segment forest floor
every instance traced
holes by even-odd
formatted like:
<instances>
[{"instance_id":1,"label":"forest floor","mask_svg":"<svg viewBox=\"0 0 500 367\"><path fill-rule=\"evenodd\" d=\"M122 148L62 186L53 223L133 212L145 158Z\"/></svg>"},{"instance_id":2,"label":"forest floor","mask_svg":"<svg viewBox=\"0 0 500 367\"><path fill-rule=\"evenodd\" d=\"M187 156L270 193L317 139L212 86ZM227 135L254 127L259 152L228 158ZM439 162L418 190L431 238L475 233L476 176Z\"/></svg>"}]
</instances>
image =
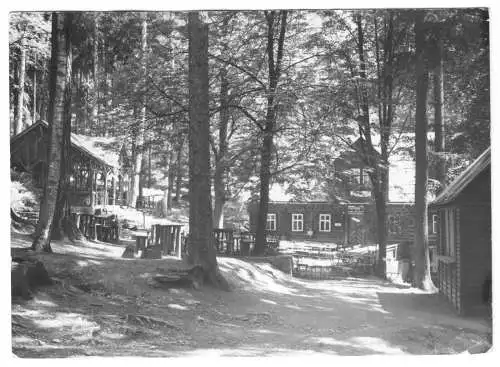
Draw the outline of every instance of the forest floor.
<instances>
[{"instance_id":1,"label":"forest floor","mask_svg":"<svg viewBox=\"0 0 500 367\"><path fill-rule=\"evenodd\" d=\"M259 356L407 354L440 354L487 350L491 337L491 324L483 320L460 318L437 294L427 294L415 289L396 285L373 278L351 278L323 281L304 280L292 278L267 264L222 257L218 259L221 270L232 286L232 292L224 292L207 286L200 290L159 288L150 281L151 276L160 269L183 266L177 259L167 258L159 260L121 259L124 246L83 241L72 244L57 241L52 243L54 254L39 255L56 284L39 289L32 300L14 300L12 304L12 335L13 353L20 357L117 356ZM31 241L27 234L11 233L12 248L29 247Z\"/></svg>"}]
</instances>

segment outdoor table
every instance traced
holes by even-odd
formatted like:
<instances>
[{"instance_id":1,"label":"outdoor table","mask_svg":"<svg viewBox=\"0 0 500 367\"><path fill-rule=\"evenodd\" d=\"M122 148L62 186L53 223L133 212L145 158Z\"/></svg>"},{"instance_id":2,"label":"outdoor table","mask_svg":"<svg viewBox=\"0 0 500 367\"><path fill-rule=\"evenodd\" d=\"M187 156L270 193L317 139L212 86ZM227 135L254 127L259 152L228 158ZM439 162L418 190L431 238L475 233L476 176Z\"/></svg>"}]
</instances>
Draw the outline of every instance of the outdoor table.
<instances>
[{"instance_id":1,"label":"outdoor table","mask_svg":"<svg viewBox=\"0 0 500 367\"><path fill-rule=\"evenodd\" d=\"M131 233L136 237L136 252L140 250L144 250L146 247L146 243L149 236L149 231L147 230L139 230Z\"/></svg>"},{"instance_id":2,"label":"outdoor table","mask_svg":"<svg viewBox=\"0 0 500 367\"><path fill-rule=\"evenodd\" d=\"M93 214L81 213L76 213L76 223L78 223L78 227L84 236L88 239L90 238L93 232L92 231Z\"/></svg>"},{"instance_id":3,"label":"outdoor table","mask_svg":"<svg viewBox=\"0 0 500 367\"><path fill-rule=\"evenodd\" d=\"M104 222L107 217L108 216L98 215L94 215L94 228L93 239L96 240L102 240L102 228L104 224Z\"/></svg>"}]
</instances>

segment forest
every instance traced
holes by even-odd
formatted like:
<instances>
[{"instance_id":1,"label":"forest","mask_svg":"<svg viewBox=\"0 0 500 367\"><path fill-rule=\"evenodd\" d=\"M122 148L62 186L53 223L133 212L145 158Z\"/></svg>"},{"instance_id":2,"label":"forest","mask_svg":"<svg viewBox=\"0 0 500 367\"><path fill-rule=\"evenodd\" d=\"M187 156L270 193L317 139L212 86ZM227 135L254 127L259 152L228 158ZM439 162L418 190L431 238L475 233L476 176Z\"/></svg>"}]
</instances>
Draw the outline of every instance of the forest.
<instances>
[{"instance_id":1,"label":"forest","mask_svg":"<svg viewBox=\"0 0 500 367\"><path fill-rule=\"evenodd\" d=\"M375 9L132 11L18 11L9 13L9 109L11 165L11 299L12 353L20 357L117 356L262 356L483 353L492 347L490 72L490 16L488 8ZM397 175L406 179L406 190L393 184ZM405 193L399 201L394 199L394 191Z\"/></svg>"},{"instance_id":2,"label":"forest","mask_svg":"<svg viewBox=\"0 0 500 367\"><path fill-rule=\"evenodd\" d=\"M52 230L65 216L64 191L69 179L68 146L69 132L90 136L117 137L130 147L133 172L128 205L134 206L144 190L162 190L164 214L184 199L189 201L190 231L191 261L216 270L216 260L209 241L211 230L218 227L227 204L254 199L260 203L256 236L256 253L263 252L270 187L275 184L286 185L288 193L297 200L307 200L321 195L332 201L338 200L332 159L361 137L363 161L371 168L368 173L377 210L380 257L385 258L388 163L397 141L415 133L410 153L416 158L415 202L421 237L415 237L419 247L426 248L427 190L441 191L464 167L490 145L489 18L487 9L458 9L408 10L402 9L164 12L11 12L9 34L10 135L14 136L39 120L47 120L51 126L50 161L34 248L49 249ZM427 132L434 132L434 140L428 143Z\"/></svg>"}]
</instances>

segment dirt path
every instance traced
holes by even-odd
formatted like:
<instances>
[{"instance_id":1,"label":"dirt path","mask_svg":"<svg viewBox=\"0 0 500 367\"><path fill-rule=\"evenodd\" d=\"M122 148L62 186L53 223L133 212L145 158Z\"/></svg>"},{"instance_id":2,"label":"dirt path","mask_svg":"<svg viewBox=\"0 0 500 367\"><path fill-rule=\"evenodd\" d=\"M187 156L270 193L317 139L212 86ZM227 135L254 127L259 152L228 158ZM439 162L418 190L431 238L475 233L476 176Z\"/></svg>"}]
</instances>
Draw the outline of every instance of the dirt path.
<instances>
[{"instance_id":1,"label":"dirt path","mask_svg":"<svg viewBox=\"0 0 500 367\"><path fill-rule=\"evenodd\" d=\"M486 322L460 318L436 295L423 294L417 290L399 287L373 278L324 281L308 281L291 278L266 264L257 264L229 258L219 259L221 269L234 288L232 292L224 292L208 288L198 291L191 289L163 289L151 283L150 276L159 267L174 264L168 260L123 260L116 257L117 251L102 244L86 244L81 248L58 247L56 243L53 249L67 252L51 255L46 261L58 284L42 289L31 301L16 301L13 305L13 350L16 355L28 357L55 357L83 355L143 356L246 355L252 356L329 354L335 355L460 353L471 348L480 348L487 343L490 327ZM19 246L25 239L15 236L14 240Z\"/></svg>"}]
</instances>

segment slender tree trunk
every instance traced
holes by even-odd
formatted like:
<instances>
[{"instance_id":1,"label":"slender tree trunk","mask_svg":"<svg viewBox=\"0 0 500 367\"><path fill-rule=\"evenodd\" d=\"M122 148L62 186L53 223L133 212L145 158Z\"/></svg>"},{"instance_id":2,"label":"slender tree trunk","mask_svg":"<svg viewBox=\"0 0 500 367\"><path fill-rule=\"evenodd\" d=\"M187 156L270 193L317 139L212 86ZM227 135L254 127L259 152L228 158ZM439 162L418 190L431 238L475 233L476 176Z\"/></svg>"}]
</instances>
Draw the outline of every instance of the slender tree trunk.
<instances>
[{"instance_id":1,"label":"slender tree trunk","mask_svg":"<svg viewBox=\"0 0 500 367\"><path fill-rule=\"evenodd\" d=\"M143 86L139 91L141 96L140 99L140 118L137 129L137 134L135 142L133 174L131 178L131 189L129 197L129 205L135 208L139 191L139 186L142 164L142 155L144 136L144 129L146 117L145 97L144 97L146 77L146 72L147 32L147 13L142 12L141 15L142 24L141 33L141 77L140 79Z\"/></svg>"},{"instance_id":2,"label":"slender tree trunk","mask_svg":"<svg viewBox=\"0 0 500 367\"><path fill-rule=\"evenodd\" d=\"M47 98L45 91L44 91L40 93L39 106L39 115L41 120L47 120L48 107L48 103ZM46 72L48 68L47 66L47 62L45 61L43 67L42 65L42 69L41 84L46 85L48 85L47 79L48 77Z\"/></svg>"},{"instance_id":3,"label":"slender tree trunk","mask_svg":"<svg viewBox=\"0 0 500 367\"><path fill-rule=\"evenodd\" d=\"M359 127L360 129L362 153L365 162L371 168L370 177L372 184L372 191L374 196L377 216L377 238L379 247L378 256L379 254L377 272L380 277L386 278L386 248L387 236L386 213L386 207L388 187L388 158L387 154L388 132L385 125L386 121L381 121L381 143L382 153L380 159L376 158L371 136L370 113L367 86L368 82L367 78L364 45L364 33L362 23L361 15L358 14L355 19L357 27L358 39L358 54L360 62L360 74L361 84L359 89L361 95L360 102L362 115L359 120ZM383 96L387 98L387 91L384 84L383 92ZM382 163L383 168L379 167Z\"/></svg>"},{"instance_id":4,"label":"slender tree trunk","mask_svg":"<svg viewBox=\"0 0 500 367\"><path fill-rule=\"evenodd\" d=\"M19 92L16 90L13 94L12 98L12 102L13 118L10 120L11 124L10 129L11 131L11 135L16 135L16 131L18 130L17 125L18 121L19 107L18 98L19 100ZM15 84L19 85L19 69L18 62L14 61L13 65Z\"/></svg>"},{"instance_id":5,"label":"slender tree trunk","mask_svg":"<svg viewBox=\"0 0 500 367\"><path fill-rule=\"evenodd\" d=\"M436 56L436 64L434 70L433 86L434 90L434 111L435 113L434 118L435 140L435 152L443 154L445 151L445 135L443 111L444 109L444 94L443 61L443 42L438 34L438 37L435 58ZM437 179L441 185L438 191L441 191L444 187L446 183L446 161L443 156L438 154L437 159Z\"/></svg>"},{"instance_id":6,"label":"slender tree trunk","mask_svg":"<svg viewBox=\"0 0 500 367\"><path fill-rule=\"evenodd\" d=\"M141 171L139 177L139 186L138 197L140 198L141 202L141 207L144 208L144 203L145 198L144 193L144 188L146 185L146 177L145 171L147 166L146 163L146 157L143 153L142 157L141 166Z\"/></svg>"},{"instance_id":7,"label":"slender tree trunk","mask_svg":"<svg viewBox=\"0 0 500 367\"><path fill-rule=\"evenodd\" d=\"M18 112L16 117L15 130L15 134L19 134L24 128L24 93L25 77L26 55L26 48L24 36L21 40L21 45L19 67L19 85L17 102L18 104L17 110Z\"/></svg>"},{"instance_id":8,"label":"slender tree trunk","mask_svg":"<svg viewBox=\"0 0 500 367\"><path fill-rule=\"evenodd\" d=\"M63 12L59 13L53 13L52 18L52 49L49 90L50 94L49 117L49 127L48 162L47 177L40 208L40 217L32 247L35 251L41 251L52 252L50 244L52 232L54 225L54 215L56 211L58 192L61 175L62 159L62 147L64 143L64 132L66 103L66 99L68 95L67 87L67 78L71 73L71 66L68 62L69 43L69 22L65 19L70 15Z\"/></svg>"},{"instance_id":9,"label":"slender tree trunk","mask_svg":"<svg viewBox=\"0 0 500 367\"><path fill-rule=\"evenodd\" d=\"M219 132L219 148L215 158L214 191L215 196L213 224L214 228L223 228L223 209L226 201L225 188L225 177L227 154L227 132L229 120L228 101L228 89L227 72L224 68L221 70L220 109Z\"/></svg>"},{"instance_id":10,"label":"slender tree trunk","mask_svg":"<svg viewBox=\"0 0 500 367\"><path fill-rule=\"evenodd\" d=\"M264 253L266 240L266 229L267 217L269 202L269 192L271 175L270 170L271 154L273 142L273 137L272 132L266 131L261 149L261 163L259 179L260 177L260 197L258 209L256 238L255 243L255 254L259 255Z\"/></svg>"},{"instance_id":11,"label":"slender tree trunk","mask_svg":"<svg viewBox=\"0 0 500 367\"><path fill-rule=\"evenodd\" d=\"M98 52L99 40L98 30L99 24L99 13L96 12L94 15L93 44L92 43L93 60L92 89L90 125L90 131L92 135L97 136L99 135L98 131L99 123L99 111L98 107L99 99L99 74L98 70L99 62Z\"/></svg>"},{"instance_id":12,"label":"slender tree trunk","mask_svg":"<svg viewBox=\"0 0 500 367\"><path fill-rule=\"evenodd\" d=\"M72 82L73 78L72 71L72 54L70 29L72 22L72 13L66 13L66 26L65 30L66 34L66 49L67 58L65 98L63 125L63 140L61 148L61 173L59 181L58 193L54 215L51 239L57 240L63 238L65 233L69 235L70 239L74 239L76 227L70 229L69 226L74 226L70 218L70 207L68 197L69 181L69 177L71 173L71 120L72 98Z\"/></svg>"},{"instance_id":13,"label":"slender tree trunk","mask_svg":"<svg viewBox=\"0 0 500 367\"><path fill-rule=\"evenodd\" d=\"M184 145L184 138L181 138L177 152L176 165L176 174L175 195L175 199L174 199L177 203L179 202L181 197L182 175L182 153Z\"/></svg>"},{"instance_id":14,"label":"slender tree trunk","mask_svg":"<svg viewBox=\"0 0 500 367\"><path fill-rule=\"evenodd\" d=\"M257 219L257 226L255 242L255 254L258 255L264 253L266 240L266 228L269 200L269 189L271 178L270 165L271 167L271 155L273 144L273 138L275 131L277 113L276 106L276 93L280 75L286 29L287 25L287 11L280 11L281 21L278 40L276 60L274 54L274 41L276 15L274 11L265 12L267 23L267 50L269 87L267 99L267 110L265 127L263 133L263 142L261 148L260 183L260 194Z\"/></svg>"},{"instance_id":15,"label":"slender tree trunk","mask_svg":"<svg viewBox=\"0 0 500 367\"><path fill-rule=\"evenodd\" d=\"M169 163L168 168L169 166L168 175L168 184L167 205L167 213L170 214L172 209L172 204L174 188L175 171L174 156L173 152L169 152Z\"/></svg>"},{"instance_id":16,"label":"slender tree trunk","mask_svg":"<svg viewBox=\"0 0 500 367\"><path fill-rule=\"evenodd\" d=\"M149 138L148 155L148 171L147 169L148 175L148 187L151 188L152 186L152 138L151 134Z\"/></svg>"},{"instance_id":17,"label":"slender tree trunk","mask_svg":"<svg viewBox=\"0 0 500 367\"><path fill-rule=\"evenodd\" d=\"M164 191L163 204L163 212L164 216L170 215L172 207L172 201L174 186L175 169L174 160L174 151L170 150L166 159L167 163L167 185Z\"/></svg>"},{"instance_id":18,"label":"slender tree trunk","mask_svg":"<svg viewBox=\"0 0 500 367\"><path fill-rule=\"evenodd\" d=\"M34 124L37 120L36 116L37 114L37 64L36 66L37 60L37 55L35 52L34 57L34 61L33 80L33 110L32 121Z\"/></svg>"},{"instance_id":19,"label":"slender tree trunk","mask_svg":"<svg viewBox=\"0 0 500 367\"><path fill-rule=\"evenodd\" d=\"M216 255L212 231L212 212L210 183L209 114L208 45L208 26L201 21L198 12L189 12L188 17L189 63L189 115L190 119L189 128L189 232L188 249L188 263L195 265L199 265L203 268L206 280L217 286L227 287L227 283L223 279L218 270Z\"/></svg>"},{"instance_id":20,"label":"slender tree trunk","mask_svg":"<svg viewBox=\"0 0 500 367\"><path fill-rule=\"evenodd\" d=\"M430 265L428 243L428 222L427 199L428 177L427 138L428 123L427 116L428 71L425 54L426 41L424 25L424 12L418 11L416 17L415 29L416 37L416 76L417 80L416 99L416 115L415 138L416 162L415 195L415 239L414 248L415 260L414 281L416 286L424 290L430 291L435 289L430 274Z\"/></svg>"}]
</instances>

